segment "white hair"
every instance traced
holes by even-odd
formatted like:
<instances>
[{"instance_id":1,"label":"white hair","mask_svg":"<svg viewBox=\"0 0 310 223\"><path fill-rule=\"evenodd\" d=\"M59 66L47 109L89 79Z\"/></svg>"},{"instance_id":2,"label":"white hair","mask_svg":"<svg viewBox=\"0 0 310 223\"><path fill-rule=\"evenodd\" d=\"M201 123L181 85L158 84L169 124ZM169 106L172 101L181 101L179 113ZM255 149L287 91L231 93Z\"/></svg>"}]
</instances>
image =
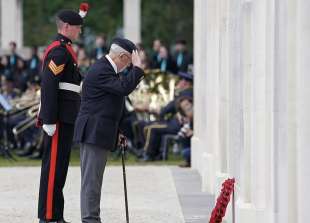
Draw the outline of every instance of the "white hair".
<instances>
[{"instance_id":1,"label":"white hair","mask_svg":"<svg viewBox=\"0 0 310 223\"><path fill-rule=\"evenodd\" d=\"M127 51L118 45L116 44L112 44L110 48L109 54L111 57L115 57L122 53L128 53Z\"/></svg>"}]
</instances>

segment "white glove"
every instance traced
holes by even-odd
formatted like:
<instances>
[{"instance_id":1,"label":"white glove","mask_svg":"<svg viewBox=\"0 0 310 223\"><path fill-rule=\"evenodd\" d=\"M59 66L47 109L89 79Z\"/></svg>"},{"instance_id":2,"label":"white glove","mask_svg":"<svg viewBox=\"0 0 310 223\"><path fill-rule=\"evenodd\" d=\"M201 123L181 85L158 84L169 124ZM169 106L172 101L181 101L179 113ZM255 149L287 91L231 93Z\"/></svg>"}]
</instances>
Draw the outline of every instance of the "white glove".
<instances>
[{"instance_id":1,"label":"white glove","mask_svg":"<svg viewBox=\"0 0 310 223\"><path fill-rule=\"evenodd\" d=\"M49 136L53 136L56 130L56 124L43 124L42 129L43 127L43 129Z\"/></svg>"}]
</instances>

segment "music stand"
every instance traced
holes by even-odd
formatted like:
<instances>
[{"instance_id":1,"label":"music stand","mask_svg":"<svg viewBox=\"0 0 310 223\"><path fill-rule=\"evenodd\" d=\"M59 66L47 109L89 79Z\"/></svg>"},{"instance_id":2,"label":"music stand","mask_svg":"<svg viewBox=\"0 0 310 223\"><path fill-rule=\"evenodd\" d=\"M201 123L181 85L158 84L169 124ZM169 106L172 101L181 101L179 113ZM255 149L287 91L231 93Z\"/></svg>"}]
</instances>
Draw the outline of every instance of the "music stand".
<instances>
[{"instance_id":1,"label":"music stand","mask_svg":"<svg viewBox=\"0 0 310 223\"><path fill-rule=\"evenodd\" d=\"M3 125L4 123L2 135L3 135L3 145L0 145L0 154L2 154L5 158L14 160L13 156L12 155L9 150L8 135L7 131L8 125L8 120L9 114L13 109L13 107L9 102L3 95L4 94L0 94L0 105L3 109L4 110L2 116L3 114Z\"/></svg>"}]
</instances>

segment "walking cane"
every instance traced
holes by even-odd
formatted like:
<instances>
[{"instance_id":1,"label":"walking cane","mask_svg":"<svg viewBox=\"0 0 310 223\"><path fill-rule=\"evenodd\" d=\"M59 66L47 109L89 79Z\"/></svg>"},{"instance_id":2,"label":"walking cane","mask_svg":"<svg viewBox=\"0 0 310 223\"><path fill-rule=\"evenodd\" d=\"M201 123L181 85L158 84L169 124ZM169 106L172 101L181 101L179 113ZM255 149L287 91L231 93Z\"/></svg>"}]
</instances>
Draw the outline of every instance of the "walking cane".
<instances>
[{"instance_id":1,"label":"walking cane","mask_svg":"<svg viewBox=\"0 0 310 223\"><path fill-rule=\"evenodd\" d=\"M129 223L129 217L128 206L127 189L126 178L125 161L125 147L128 145L121 144L122 162L123 174L124 190L125 200L126 216L126 223Z\"/></svg>"}]
</instances>

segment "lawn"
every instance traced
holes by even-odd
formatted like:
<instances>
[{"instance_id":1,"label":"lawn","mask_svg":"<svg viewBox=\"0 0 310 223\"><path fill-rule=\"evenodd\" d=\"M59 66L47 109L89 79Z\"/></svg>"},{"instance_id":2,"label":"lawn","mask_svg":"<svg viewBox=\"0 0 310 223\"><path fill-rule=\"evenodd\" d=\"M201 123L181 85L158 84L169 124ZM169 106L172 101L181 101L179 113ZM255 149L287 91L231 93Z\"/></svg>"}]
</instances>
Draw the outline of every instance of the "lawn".
<instances>
[{"instance_id":1,"label":"lawn","mask_svg":"<svg viewBox=\"0 0 310 223\"><path fill-rule=\"evenodd\" d=\"M164 161L142 162L137 160L135 156L131 154L127 154L126 157L126 164L129 165L178 165L182 163L182 159L180 155L178 155L170 153L169 155L169 159L165 161ZM14 155L14 157L16 161L5 159L1 156L0 157L0 167L12 167L21 166L19 167L28 166L40 166L41 164L41 160L32 160ZM79 166L80 161L79 156L79 150L76 148L72 150L70 166ZM121 157L115 157L116 155L115 153L111 153L109 157L108 164L109 165L121 165Z\"/></svg>"}]
</instances>

